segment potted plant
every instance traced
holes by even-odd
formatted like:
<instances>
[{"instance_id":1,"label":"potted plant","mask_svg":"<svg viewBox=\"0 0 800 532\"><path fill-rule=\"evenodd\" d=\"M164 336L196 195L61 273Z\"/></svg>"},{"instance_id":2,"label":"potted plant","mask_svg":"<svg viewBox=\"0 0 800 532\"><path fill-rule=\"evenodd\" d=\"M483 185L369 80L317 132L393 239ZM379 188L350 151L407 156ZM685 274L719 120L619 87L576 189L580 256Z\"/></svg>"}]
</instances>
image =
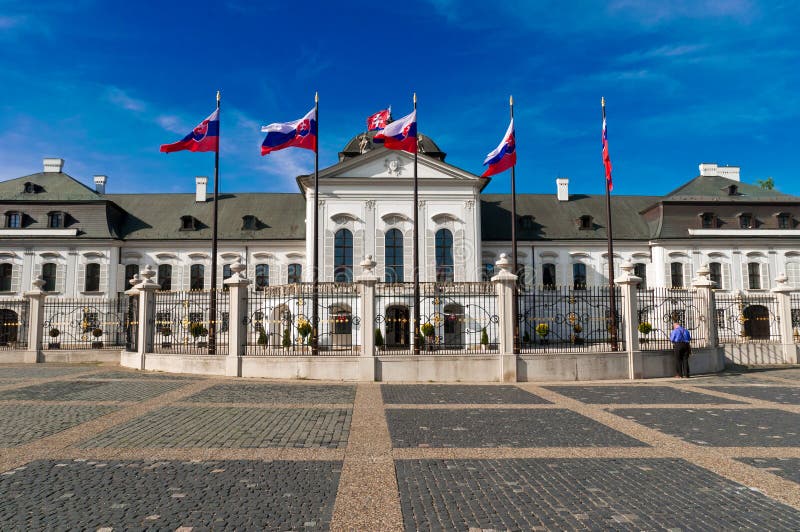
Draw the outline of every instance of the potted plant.
<instances>
[{"instance_id":1,"label":"potted plant","mask_svg":"<svg viewBox=\"0 0 800 532\"><path fill-rule=\"evenodd\" d=\"M531 343L531 337L529 331L526 330L523 335L523 347L529 347Z\"/></svg>"},{"instance_id":2,"label":"potted plant","mask_svg":"<svg viewBox=\"0 0 800 532\"><path fill-rule=\"evenodd\" d=\"M49 336L53 339L48 344L48 349L60 349L60 341L57 340L60 334L60 330L56 328L51 328L49 331Z\"/></svg>"},{"instance_id":3,"label":"potted plant","mask_svg":"<svg viewBox=\"0 0 800 532\"><path fill-rule=\"evenodd\" d=\"M269 342L268 341L268 337L263 327L259 327L258 334L257 345L260 346L267 346Z\"/></svg>"},{"instance_id":4,"label":"potted plant","mask_svg":"<svg viewBox=\"0 0 800 532\"><path fill-rule=\"evenodd\" d=\"M652 332L653 328L650 322L646 321L639 323L637 328L639 333L642 335L641 342L643 344L649 343L648 342L647 334L648 335Z\"/></svg>"},{"instance_id":5,"label":"potted plant","mask_svg":"<svg viewBox=\"0 0 800 532\"><path fill-rule=\"evenodd\" d=\"M282 347L286 348L290 348L292 346L292 342L290 328L286 327L283 332L282 345Z\"/></svg>"},{"instance_id":6,"label":"potted plant","mask_svg":"<svg viewBox=\"0 0 800 532\"><path fill-rule=\"evenodd\" d=\"M202 348L208 346L206 341L199 340L200 337L204 337L208 335L208 331L201 322L192 322L189 327L189 331L191 336L195 339L197 346Z\"/></svg>"},{"instance_id":7,"label":"potted plant","mask_svg":"<svg viewBox=\"0 0 800 532\"><path fill-rule=\"evenodd\" d=\"M92 335L95 339L90 346L93 348L103 348L103 342L99 339L103 334L103 330L99 328L94 328L92 331Z\"/></svg>"},{"instance_id":8,"label":"potted plant","mask_svg":"<svg viewBox=\"0 0 800 532\"><path fill-rule=\"evenodd\" d=\"M374 339L375 346L380 350L384 345L384 339L380 328L376 328L375 330Z\"/></svg>"},{"instance_id":9,"label":"potted plant","mask_svg":"<svg viewBox=\"0 0 800 532\"><path fill-rule=\"evenodd\" d=\"M573 332L571 336L571 340L573 344L579 345L583 344L584 340L580 335L582 331L582 327L579 323L575 323L572 328Z\"/></svg>"},{"instance_id":10,"label":"potted plant","mask_svg":"<svg viewBox=\"0 0 800 532\"><path fill-rule=\"evenodd\" d=\"M433 344L435 329L434 325L429 322L426 322L421 325L420 329L420 333L424 336L424 343L426 343L428 347L428 351L433 349Z\"/></svg>"},{"instance_id":11,"label":"potted plant","mask_svg":"<svg viewBox=\"0 0 800 532\"><path fill-rule=\"evenodd\" d=\"M301 340L301 344L305 344L308 336L312 332L312 328L310 322L304 318L300 318L298 321L297 330Z\"/></svg>"},{"instance_id":12,"label":"potted plant","mask_svg":"<svg viewBox=\"0 0 800 532\"><path fill-rule=\"evenodd\" d=\"M549 325L545 323L539 323L535 329L536 334L539 335L543 344L548 343L546 338L550 331Z\"/></svg>"},{"instance_id":13,"label":"potted plant","mask_svg":"<svg viewBox=\"0 0 800 532\"><path fill-rule=\"evenodd\" d=\"M489 340L487 331L485 327L484 326L481 330L481 339L480 337L481 351L485 352L488 348Z\"/></svg>"},{"instance_id":14,"label":"potted plant","mask_svg":"<svg viewBox=\"0 0 800 532\"><path fill-rule=\"evenodd\" d=\"M171 342L170 337L172 333L170 326L163 326L161 329L161 334L163 338L161 345L161 347L167 348L171 347Z\"/></svg>"}]
</instances>

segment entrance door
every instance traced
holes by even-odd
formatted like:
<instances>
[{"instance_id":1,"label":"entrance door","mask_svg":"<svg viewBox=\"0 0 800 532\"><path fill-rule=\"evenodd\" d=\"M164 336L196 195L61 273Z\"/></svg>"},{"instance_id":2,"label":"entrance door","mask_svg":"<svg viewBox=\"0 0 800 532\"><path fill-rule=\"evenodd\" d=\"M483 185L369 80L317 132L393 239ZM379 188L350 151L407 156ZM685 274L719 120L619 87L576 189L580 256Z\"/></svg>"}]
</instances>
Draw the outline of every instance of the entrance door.
<instances>
[{"instance_id":1,"label":"entrance door","mask_svg":"<svg viewBox=\"0 0 800 532\"><path fill-rule=\"evenodd\" d=\"M9 309L0 309L0 345L7 345L12 342L16 342L18 338L19 319L17 313Z\"/></svg>"},{"instance_id":2,"label":"entrance door","mask_svg":"<svg viewBox=\"0 0 800 532\"><path fill-rule=\"evenodd\" d=\"M768 308L762 305L751 305L746 308L743 313L745 318L744 327L745 335L752 339L770 339L770 320Z\"/></svg>"},{"instance_id":3,"label":"entrance door","mask_svg":"<svg viewBox=\"0 0 800 532\"><path fill-rule=\"evenodd\" d=\"M464 309L461 305L455 304L448 304L444 309L444 343L447 348L456 349L464 348L463 330L464 314Z\"/></svg>"},{"instance_id":4,"label":"entrance door","mask_svg":"<svg viewBox=\"0 0 800 532\"><path fill-rule=\"evenodd\" d=\"M391 306L386 309L386 336L385 343L388 348L407 348L410 344L410 316L408 307L402 306Z\"/></svg>"}]
</instances>

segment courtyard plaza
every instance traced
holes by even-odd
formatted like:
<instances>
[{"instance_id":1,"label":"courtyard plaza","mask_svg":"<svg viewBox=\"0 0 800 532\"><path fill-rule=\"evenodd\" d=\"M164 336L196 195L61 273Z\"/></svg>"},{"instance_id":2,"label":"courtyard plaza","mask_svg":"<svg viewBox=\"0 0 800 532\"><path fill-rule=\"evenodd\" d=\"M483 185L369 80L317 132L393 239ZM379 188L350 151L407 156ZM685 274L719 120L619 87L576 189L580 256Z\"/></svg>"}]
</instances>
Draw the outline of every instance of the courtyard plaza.
<instances>
[{"instance_id":1,"label":"courtyard plaza","mask_svg":"<svg viewBox=\"0 0 800 532\"><path fill-rule=\"evenodd\" d=\"M800 367L733 371L688 379L498 384L403 384L279 381L138 372L109 365L0 365L0 529L5 530L465 530L800 530Z\"/></svg>"}]
</instances>

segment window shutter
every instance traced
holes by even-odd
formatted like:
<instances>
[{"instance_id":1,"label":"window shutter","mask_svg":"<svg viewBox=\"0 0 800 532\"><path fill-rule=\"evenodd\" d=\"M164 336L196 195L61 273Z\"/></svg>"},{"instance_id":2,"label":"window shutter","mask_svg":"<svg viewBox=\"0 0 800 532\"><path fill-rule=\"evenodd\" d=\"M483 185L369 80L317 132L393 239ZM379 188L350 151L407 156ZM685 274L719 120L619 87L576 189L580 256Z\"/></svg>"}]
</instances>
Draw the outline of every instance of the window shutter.
<instances>
[{"instance_id":1,"label":"window shutter","mask_svg":"<svg viewBox=\"0 0 800 532\"><path fill-rule=\"evenodd\" d=\"M333 231L327 230L324 231L323 256L323 270L320 276L320 280L329 282L333 281L333 269L334 247L334 235Z\"/></svg>"},{"instance_id":2,"label":"window shutter","mask_svg":"<svg viewBox=\"0 0 800 532\"><path fill-rule=\"evenodd\" d=\"M382 283L385 279L386 264L385 249L385 232L379 229L376 229L375 234L375 244L376 256L373 258L376 263L375 274Z\"/></svg>"},{"instance_id":3,"label":"window shutter","mask_svg":"<svg viewBox=\"0 0 800 532\"><path fill-rule=\"evenodd\" d=\"M108 273L108 265L104 263L100 263L99 283L99 287L100 291L110 294L109 278Z\"/></svg>"},{"instance_id":4,"label":"window shutter","mask_svg":"<svg viewBox=\"0 0 800 532\"><path fill-rule=\"evenodd\" d=\"M744 259L741 263L741 268L742 280L741 289L749 289L749 285L748 264Z\"/></svg>"},{"instance_id":5,"label":"window shutter","mask_svg":"<svg viewBox=\"0 0 800 532\"><path fill-rule=\"evenodd\" d=\"M85 291L85 285L86 271L87 263L79 263L78 265L77 278L77 282L76 293L81 293L79 292Z\"/></svg>"},{"instance_id":6,"label":"window shutter","mask_svg":"<svg viewBox=\"0 0 800 532\"><path fill-rule=\"evenodd\" d=\"M404 280L411 280L413 275L413 229L409 229L404 233L403 248L404 269L403 270Z\"/></svg>"},{"instance_id":7,"label":"window shutter","mask_svg":"<svg viewBox=\"0 0 800 532\"><path fill-rule=\"evenodd\" d=\"M256 264L255 260L251 259L247 263L246 272L246 276L251 282L251 288L255 288L255 270ZM271 283L271 279L269 279L270 285ZM271 276L271 270L270 273Z\"/></svg>"},{"instance_id":8,"label":"window shutter","mask_svg":"<svg viewBox=\"0 0 800 532\"><path fill-rule=\"evenodd\" d=\"M665 287L669 289L672 288L671 266L671 262L666 262L665 265L664 269Z\"/></svg>"},{"instance_id":9,"label":"window shutter","mask_svg":"<svg viewBox=\"0 0 800 532\"><path fill-rule=\"evenodd\" d=\"M721 288L724 290L731 290L731 268L729 263L722 263L722 273Z\"/></svg>"},{"instance_id":10,"label":"window shutter","mask_svg":"<svg viewBox=\"0 0 800 532\"><path fill-rule=\"evenodd\" d=\"M61 294L65 294L66 290L66 264L58 263L56 269L56 274L55 291Z\"/></svg>"},{"instance_id":11,"label":"window shutter","mask_svg":"<svg viewBox=\"0 0 800 532\"><path fill-rule=\"evenodd\" d=\"M598 278L598 276L594 266L589 263L585 263L586 269L585 267L586 275L586 286L589 287L599 285L601 281Z\"/></svg>"},{"instance_id":12,"label":"window shutter","mask_svg":"<svg viewBox=\"0 0 800 532\"><path fill-rule=\"evenodd\" d=\"M683 275L684 277L683 288L687 288L687 289L692 287L692 265L689 261L683 264Z\"/></svg>"},{"instance_id":13,"label":"window shutter","mask_svg":"<svg viewBox=\"0 0 800 532\"><path fill-rule=\"evenodd\" d=\"M288 284L288 263L284 264L281 263L275 259L271 259L269 262L270 276L275 278L277 284ZM274 274L272 273L274 270Z\"/></svg>"},{"instance_id":14,"label":"window shutter","mask_svg":"<svg viewBox=\"0 0 800 532\"><path fill-rule=\"evenodd\" d=\"M435 245L435 232L431 230L427 230L425 233L425 257L420 257L424 264L427 264L427 271L424 279L420 279L429 282L436 282L436 268Z\"/></svg>"},{"instance_id":15,"label":"window shutter","mask_svg":"<svg viewBox=\"0 0 800 532\"><path fill-rule=\"evenodd\" d=\"M761 289L765 290L769 290L771 287L770 283L771 283L769 268L769 263L760 263L761 285Z\"/></svg>"},{"instance_id":16,"label":"window shutter","mask_svg":"<svg viewBox=\"0 0 800 532\"><path fill-rule=\"evenodd\" d=\"M191 264L185 264L182 269L182 279L181 286L183 287L183 291L189 291L191 283L190 279L191 271Z\"/></svg>"},{"instance_id":17,"label":"window shutter","mask_svg":"<svg viewBox=\"0 0 800 532\"><path fill-rule=\"evenodd\" d=\"M117 290L120 292L124 292L127 288L127 283L128 279L125 279L125 274L126 264L117 264L116 268ZM155 280L157 281L157 276Z\"/></svg>"},{"instance_id":18,"label":"window shutter","mask_svg":"<svg viewBox=\"0 0 800 532\"><path fill-rule=\"evenodd\" d=\"M204 280L203 289L205 290L209 290L210 288L211 274L211 269L210 264L208 264L204 263Z\"/></svg>"},{"instance_id":19,"label":"window shutter","mask_svg":"<svg viewBox=\"0 0 800 532\"><path fill-rule=\"evenodd\" d=\"M800 288L800 263L796 262L786 262L786 274L789 280L789 284L795 288Z\"/></svg>"},{"instance_id":20,"label":"window shutter","mask_svg":"<svg viewBox=\"0 0 800 532\"><path fill-rule=\"evenodd\" d=\"M10 286L12 292L19 292L21 279L22 265L11 263L12 270L11 275L11 288Z\"/></svg>"},{"instance_id":21,"label":"window shutter","mask_svg":"<svg viewBox=\"0 0 800 532\"><path fill-rule=\"evenodd\" d=\"M463 229L460 229L454 232L454 248L453 252L454 258L454 281L466 281L466 272L465 233Z\"/></svg>"},{"instance_id":22,"label":"window shutter","mask_svg":"<svg viewBox=\"0 0 800 532\"><path fill-rule=\"evenodd\" d=\"M360 265L364 258L364 244L365 234L363 229L354 232L353 251L353 281L362 273L362 269Z\"/></svg>"}]
</instances>

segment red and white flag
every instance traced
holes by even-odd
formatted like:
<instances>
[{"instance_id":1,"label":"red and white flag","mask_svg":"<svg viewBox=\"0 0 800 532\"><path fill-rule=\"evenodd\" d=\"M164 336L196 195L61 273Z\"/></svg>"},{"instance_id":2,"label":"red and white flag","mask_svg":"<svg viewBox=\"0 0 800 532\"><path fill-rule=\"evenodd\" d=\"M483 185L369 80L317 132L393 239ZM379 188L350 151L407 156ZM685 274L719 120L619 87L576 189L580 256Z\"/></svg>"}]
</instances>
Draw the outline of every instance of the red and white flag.
<instances>
[{"instance_id":1,"label":"red and white flag","mask_svg":"<svg viewBox=\"0 0 800 532\"><path fill-rule=\"evenodd\" d=\"M367 131L379 130L385 128L391 118L391 107L380 111L368 117L366 122L367 124Z\"/></svg>"},{"instance_id":2,"label":"red and white flag","mask_svg":"<svg viewBox=\"0 0 800 532\"><path fill-rule=\"evenodd\" d=\"M607 188L609 192L613 190L612 175L612 165L610 160L608 144L607 131L605 115L605 107L603 111L602 142L602 153L605 170L607 184Z\"/></svg>"}]
</instances>

